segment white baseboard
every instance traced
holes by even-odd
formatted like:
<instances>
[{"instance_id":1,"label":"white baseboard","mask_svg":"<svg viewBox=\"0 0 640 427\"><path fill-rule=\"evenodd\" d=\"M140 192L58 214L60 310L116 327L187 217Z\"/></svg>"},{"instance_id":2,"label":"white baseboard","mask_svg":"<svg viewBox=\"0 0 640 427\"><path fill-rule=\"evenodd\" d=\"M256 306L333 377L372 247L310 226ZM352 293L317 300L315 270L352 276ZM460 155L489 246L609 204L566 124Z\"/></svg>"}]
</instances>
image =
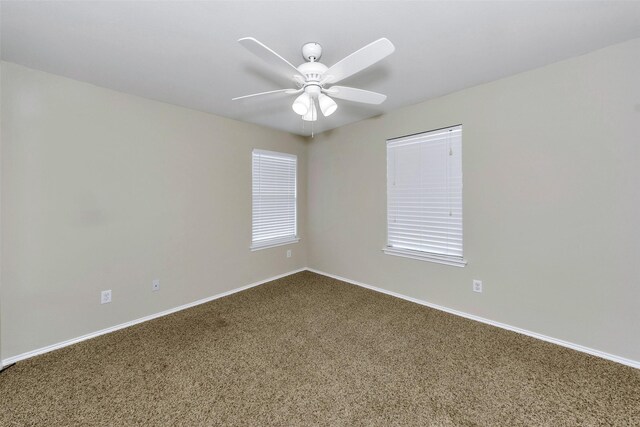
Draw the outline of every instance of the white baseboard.
<instances>
[{"instance_id":1,"label":"white baseboard","mask_svg":"<svg viewBox=\"0 0 640 427\"><path fill-rule=\"evenodd\" d=\"M102 335L135 325L144 322L160 317L164 316L220 298L287 276L306 270L306 268L302 268L272 277L215 295L147 316L94 332L37 349L4 359L0 363L0 367L5 366L5 367L17 362L23 360L55 350L87 340Z\"/></svg>"},{"instance_id":2,"label":"white baseboard","mask_svg":"<svg viewBox=\"0 0 640 427\"><path fill-rule=\"evenodd\" d=\"M284 277L306 270L311 272L329 277L345 282L412 302L462 317L508 330L595 356L635 368L640 370L640 362L615 355L544 335L513 326L442 306L356 281L336 275L310 268L301 268L238 288L180 306L101 330L7 358L0 361L0 369L20 361L86 340L140 323L170 314L220 298Z\"/></svg>"},{"instance_id":3,"label":"white baseboard","mask_svg":"<svg viewBox=\"0 0 640 427\"><path fill-rule=\"evenodd\" d=\"M635 368L640 370L640 361L636 361L573 343L547 336L503 323L491 320L435 304L397 293L332 274L310 268L307 268L308 271L336 279L345 282L412 302L469 319L501 328L568 348Z\"/></svg>"}]
</instances>

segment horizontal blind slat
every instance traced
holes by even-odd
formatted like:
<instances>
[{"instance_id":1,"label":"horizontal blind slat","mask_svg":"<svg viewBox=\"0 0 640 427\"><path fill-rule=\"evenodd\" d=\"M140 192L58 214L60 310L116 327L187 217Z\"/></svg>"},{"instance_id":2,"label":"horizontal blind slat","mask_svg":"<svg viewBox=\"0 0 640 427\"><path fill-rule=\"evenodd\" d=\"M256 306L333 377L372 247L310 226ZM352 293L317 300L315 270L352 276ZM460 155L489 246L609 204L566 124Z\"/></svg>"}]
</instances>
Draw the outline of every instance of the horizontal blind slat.
<instances>
[{"instance_id":1,"label":"horizontal blind slat","mask_svg":"<svg viewBox=\"0 0 640 427\"><path fill-rule=\"evenodd\" d=\"M269 240L281 240L285 238L295 238L297 230L296 215L296 181L297 159L295 155L258 150L254 150L252 154L252 243L263 243Z\"/></svg>"},{"instance_id":2,"label":"horizontal blind slat","mask_svg":"<svg viewBox=\"0 0 640 427\"><path fill-rule=\"evenodd\" d=\"M462 137L462 126L455 126L450 128L403 137L387 141L387 200L388 246L418 251L462 257L463 230L462 223L462 164L461 159Z\"/></svg>"}]
</instances>

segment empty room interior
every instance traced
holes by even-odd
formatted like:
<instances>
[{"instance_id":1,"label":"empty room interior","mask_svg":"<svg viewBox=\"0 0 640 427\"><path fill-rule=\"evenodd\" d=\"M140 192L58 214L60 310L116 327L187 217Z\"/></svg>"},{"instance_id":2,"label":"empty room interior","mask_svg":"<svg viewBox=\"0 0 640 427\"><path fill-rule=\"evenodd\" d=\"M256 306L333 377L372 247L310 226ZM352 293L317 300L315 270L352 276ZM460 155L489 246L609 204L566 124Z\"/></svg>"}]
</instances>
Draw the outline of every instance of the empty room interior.
<instances>
[{"instance_id":1,"label":"empty room interior","mask_svg":"<svg viewBox=\"0 0 640 427\"><path fill-rule=\"evenodd\" d=\"M310 426L640 426L640 1L0 1L0 426Z\"/></svg>"}]
</instances>

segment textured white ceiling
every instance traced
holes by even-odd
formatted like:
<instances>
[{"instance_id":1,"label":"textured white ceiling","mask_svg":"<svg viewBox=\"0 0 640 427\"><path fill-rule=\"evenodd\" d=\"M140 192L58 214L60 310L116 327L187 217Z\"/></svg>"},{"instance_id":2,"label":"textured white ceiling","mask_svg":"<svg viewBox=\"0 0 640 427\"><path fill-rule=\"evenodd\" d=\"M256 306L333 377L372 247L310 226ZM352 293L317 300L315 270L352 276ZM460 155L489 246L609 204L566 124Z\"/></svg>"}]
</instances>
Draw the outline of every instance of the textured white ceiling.
<instances>
[{"instance_id":1,"label":"textured white ceiling","mask_svg":"<svg viewBox=\"0 0 640 427\"><path fill-rule=\"evenodd\" d=\"M316 133L468 87L541 66L640 36L640 2L587 1L481 1L467 2L445 1L306 1L118 2L112 1L56 2L1 1L2 59L112 89L303 135L310 134L310 123L304 123L291 109L292 95L280 95L232 102L231 97L288 87L288 82L266 68L261 61L236 42L241 37L254 36L296 65L303 62L299 48L304 42L317 41L324 47L322 62L329 66L375 39L386 37L396 45L396 51L391 56L370 68L345 80L339 84L385 93L389 99L378 107L339 101L339 110L329 118L320 117L313 127Z\"/></svg>"}]
</instances>

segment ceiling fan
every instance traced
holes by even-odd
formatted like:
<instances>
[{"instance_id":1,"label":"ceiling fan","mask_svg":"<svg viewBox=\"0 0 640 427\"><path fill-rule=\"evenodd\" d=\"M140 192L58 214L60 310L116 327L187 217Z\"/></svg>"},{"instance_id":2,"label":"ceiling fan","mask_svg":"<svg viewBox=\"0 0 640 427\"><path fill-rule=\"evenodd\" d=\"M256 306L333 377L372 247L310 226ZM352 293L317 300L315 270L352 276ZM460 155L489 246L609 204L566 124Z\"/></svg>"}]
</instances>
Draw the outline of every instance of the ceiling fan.
<instances>
[{"instance_id":1,"label":"ceiling fan","mask_svg":"<svg viewBox=\"0 0 640 427\"><path fill-rule=\"evenodd\" d=\"M247 95L234 98L233 101L253 97L281 93L297 95L292 105L293 111L298 114L306 121L316 121L318 117L316 103L323 115L327 117L335 112L338 107L333 98L369 104L380 104L386 99L386 95L365 90L342 86L332 86L336 83L376 63L392 53L395 49L394 45L386 38L381 38L363 47L330 67L318 62L322 53L322 48L320 44L313 42L307 43L302 46L302 55L307 62L296 67L277 53L253 37L246 37L238 40L241 45L265 61L275 70L295 83L296 88L275 90Z\"/></svg>"}]
</instances>

